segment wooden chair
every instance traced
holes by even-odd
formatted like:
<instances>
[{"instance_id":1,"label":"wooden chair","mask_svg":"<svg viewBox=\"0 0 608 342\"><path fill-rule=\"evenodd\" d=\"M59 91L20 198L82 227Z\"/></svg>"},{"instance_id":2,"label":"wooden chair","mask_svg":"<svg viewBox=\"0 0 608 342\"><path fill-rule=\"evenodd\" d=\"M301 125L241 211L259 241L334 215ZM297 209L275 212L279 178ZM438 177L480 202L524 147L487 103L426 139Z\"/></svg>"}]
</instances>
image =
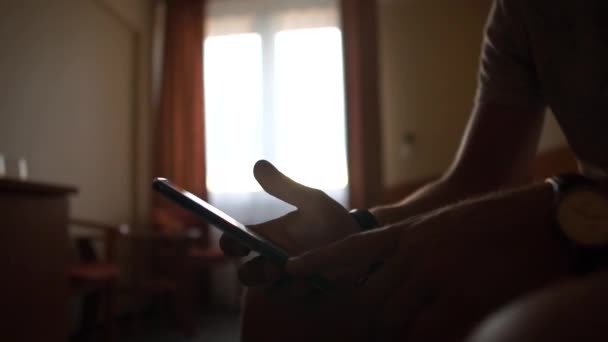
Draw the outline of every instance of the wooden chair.
<instances>
[{"instance_id":1,"label":"wooden chair","mask_svg":"<svg viewBox=\"0 0 608 342\"><path fill-rule=\"evenodd\" d=\"M171 302L179 327L185 336L194 336L196 332L194 321L195 311L195 303L199 302L199 295L196 280L198 274L227 264L240 262L237 258L226 257L218 247L210 247L205 244L204 235L195 227L187 228L177 216L168 211L161 214L158 224L151 227L147 233L132 234L130 239L137 240L140 247L134 252L137 258L145 258L137 262L136 269L148 268L146 273L137 283L136 288L140 298L139 303L143 302L142 296L165 294L171 298Z\"/></svg>"},{"instance_id":2,"label":"wooden chair","mask_svg":"<svg viewBox=\"0 0 608 342\"><path fill-rule=\"evenodd\" d=\"M116 341L116 335L116 305L117 283L120 272L120 268L116 260L116 248L119 237L128 233L129 229L128 225L112 225L81 219L70 219L70 226L94 230L102 233L100 237L104 246L104 258L100 257L94 246L94 237L80 237L75 239L75 245L78 256L78 260L69 268L70 291L72 297L81 296L83 302L80 323L74 336L74 340L87 340L93 331L99 326L98 321L99 312L102 311L101 326L103 330L105 341Z\"/></svg>"},{"instance_id":3,"label":"wooden chair","mask_svg":"<svg viewBox=\"0 0 608 342\"><path fill-rule=\"evenodd\" d=\"M197 276L200 272L238 261L237 259L226 257L219 248L204 247L200 246L198 237L190 232L183 232L167 234L160 232L150 232L146 233L135 233L130 236L136 260L134 268L138 269L139 276L134 285L134 294L139 307L145 306L147 298L158 297L168 298L178 327L186 337L196 336L195 320L196 304L200 302L199 289L197 282Z\"/></svg>"},{"instance_id":4,"label":"wooden chair","mask_svg":"<svg viewBox=\"0 0 608 342\"><path fill-rule=\"evenodd\" d=\"M132 250L134 278L131 290L140 322L146 308L151 304L150 299L157 299L162 298L168 301L176 319L179 326L186 336L194 336L194 323L191 312L192 305L193 281L189 265L186 256L187 246L192 243L187 236L180 234L167 235L148 230L139 230L128 236L130 246Z\"/></svg>"}]
</instances>

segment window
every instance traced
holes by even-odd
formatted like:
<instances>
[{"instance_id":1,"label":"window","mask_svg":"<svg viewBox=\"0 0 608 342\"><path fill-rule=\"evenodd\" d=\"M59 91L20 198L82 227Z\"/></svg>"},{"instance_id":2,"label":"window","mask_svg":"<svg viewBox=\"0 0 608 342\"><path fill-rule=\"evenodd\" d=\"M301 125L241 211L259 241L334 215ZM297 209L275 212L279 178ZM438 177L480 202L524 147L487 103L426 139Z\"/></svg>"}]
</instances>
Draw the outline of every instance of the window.
<instances>
[{"instance_id":1,"label":"window","mask_svg":"<svg viewBox=\"0 0 608 342\"><path fill-rule=\"evenodd\" d=\"M336 1L302 0L289 1L273 0L218 0L209 2L204 54L207 187L212 201L225 194L261 191L250 170L257 159L268 159L289 176L306 185L322 189L343 203L347 199L346 191L348 183L346 148L342 41Z\"/></svg>"},{"instance_id":2,"label":"window","mask_svg":"<svg viewBox=\"0 0 608 342\"><path fill-rule=\"evenodd\" d=\"M244 170L250 169L257 158L263 155L262 143L263 135L262 99L261 38L259 34L247 33L206 38L205 46L205 85L207 157L207 186L210 192L243 191L254 190L250 180L242 175Z\"/></svg>"}]
</instances>

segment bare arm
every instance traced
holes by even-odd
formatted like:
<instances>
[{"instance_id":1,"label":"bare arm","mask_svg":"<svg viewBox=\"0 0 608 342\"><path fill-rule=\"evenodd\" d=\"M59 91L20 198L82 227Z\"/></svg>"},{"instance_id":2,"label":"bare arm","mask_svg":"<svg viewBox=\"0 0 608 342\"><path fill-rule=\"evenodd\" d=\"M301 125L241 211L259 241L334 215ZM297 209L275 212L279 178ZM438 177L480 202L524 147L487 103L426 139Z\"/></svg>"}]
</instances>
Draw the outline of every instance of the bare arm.
<instances>
[{"instance_id":1,"label":"bare arm","mask_svg":"<svg viewBox=\"0 0 608 342\"><path fill-rule=\"evenodd\" d=\"M370 210L382 225L398 221L474 195L525 182L529 166L535 155L542 127L544 116L542 108L519 108L488 104L483 104L476 107L452 166L440 179L423 187L412 195L395 204L374 208Z\"/></svg>"},{"instance_id":2,"label":"bare arm","mask_svg":"<svg viewBox=\"0 0 608 342\"><path fill-rule=\"evenodd\" d=\"M542 92L537 76L531 45L526 29L524 1L496 0L489 16L488 24L486 28L480 64L477 103L457 154L451 168L437 181L424 187L411 196L396 204L372 209L379 222L384 224L399 221L411 216L478 194L525 182L530 163L534 157L542 128L544 107Z\"/></svg>"}]
</instances>

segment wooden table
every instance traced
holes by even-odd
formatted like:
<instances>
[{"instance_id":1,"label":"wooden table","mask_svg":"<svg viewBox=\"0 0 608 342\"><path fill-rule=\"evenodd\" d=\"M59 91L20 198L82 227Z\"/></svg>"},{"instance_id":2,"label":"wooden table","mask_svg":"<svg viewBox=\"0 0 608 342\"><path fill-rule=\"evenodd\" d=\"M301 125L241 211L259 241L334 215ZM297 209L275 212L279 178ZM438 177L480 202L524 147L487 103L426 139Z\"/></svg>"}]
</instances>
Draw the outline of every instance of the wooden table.
<instances>
[{"instance_id":1,"label":"wooden table","mask_svg":"<svg viewBox=\"0 0 608 342\"><path fill-rule=\"evenodd\" d=\"M76 189L72 187L54 185L6 179L0 179L0 270L2 277L0 284L0 339L4 341L68 341L68 280L69 244L67 231L68 217L68 195L75 193Z\"/></svg>"}]
</instances>

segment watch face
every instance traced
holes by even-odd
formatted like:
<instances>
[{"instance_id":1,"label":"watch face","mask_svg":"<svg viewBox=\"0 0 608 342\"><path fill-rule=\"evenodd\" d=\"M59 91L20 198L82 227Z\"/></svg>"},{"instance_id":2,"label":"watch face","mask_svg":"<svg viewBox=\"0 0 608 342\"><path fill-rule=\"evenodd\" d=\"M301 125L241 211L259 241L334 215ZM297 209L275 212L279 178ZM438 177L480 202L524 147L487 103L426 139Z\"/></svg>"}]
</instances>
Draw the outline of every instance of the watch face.
<instances>
[{"instance_id":1,"label":"watch face","mask_svg":"<svg viewBox=\"0 0 608 342\"><path fill-rule=\"evenodd\" d=\"M558 205L557 217L560 227L566 236L579 244L599 246L608 245L608 198L592 190L584 189L566 193Z\"/></svg>"}]
</instances>

